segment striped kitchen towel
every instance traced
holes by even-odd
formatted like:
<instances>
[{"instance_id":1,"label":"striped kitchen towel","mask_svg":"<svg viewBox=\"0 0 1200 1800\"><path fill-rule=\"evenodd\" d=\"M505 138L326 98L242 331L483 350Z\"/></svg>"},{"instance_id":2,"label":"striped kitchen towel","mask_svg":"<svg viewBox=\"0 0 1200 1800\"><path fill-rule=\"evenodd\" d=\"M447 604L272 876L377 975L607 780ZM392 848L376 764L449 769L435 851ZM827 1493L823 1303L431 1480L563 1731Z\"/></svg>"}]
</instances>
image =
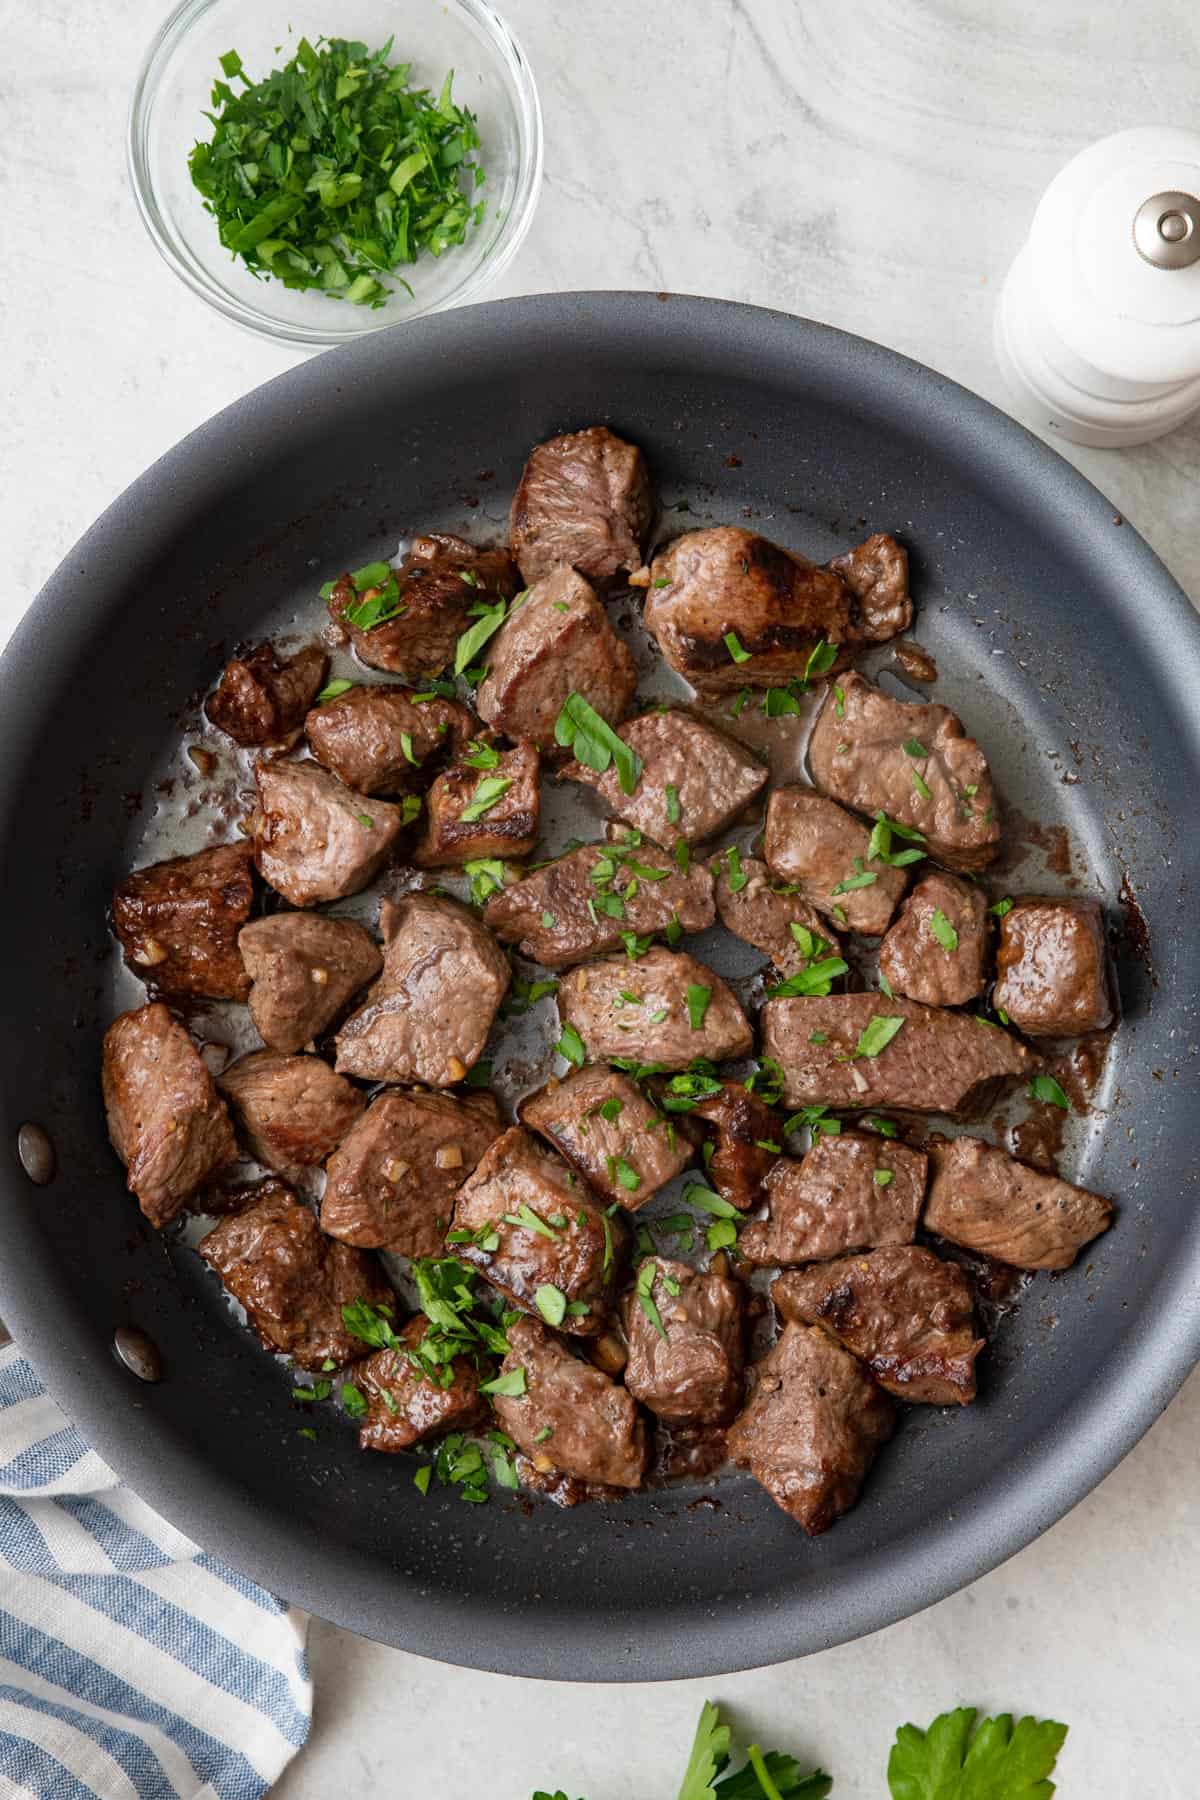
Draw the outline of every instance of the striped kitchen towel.
<instances>
[{"instance_id":1,"label":"striped kitchen towel","mask_svg":"<svg viewBox=\"0 0 1200 1800\"><path fill-rule=\"evenodd\" d=\"M309 1734L312 1695L305 1654L308 1618L202 1552L125 1488L47 1396L30 1364L11 1343L0 1350L0 1795L52 1800L255 1800L269 1789Z\"/></svg>"}]
</instances>

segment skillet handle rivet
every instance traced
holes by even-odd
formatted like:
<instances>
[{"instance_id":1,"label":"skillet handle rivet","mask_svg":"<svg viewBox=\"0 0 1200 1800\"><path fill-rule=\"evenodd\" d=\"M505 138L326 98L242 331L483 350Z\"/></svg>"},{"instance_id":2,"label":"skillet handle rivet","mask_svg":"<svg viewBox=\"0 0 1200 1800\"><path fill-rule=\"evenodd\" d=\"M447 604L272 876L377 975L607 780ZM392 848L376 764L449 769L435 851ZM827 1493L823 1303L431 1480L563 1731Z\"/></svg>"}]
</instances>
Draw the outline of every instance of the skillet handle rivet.
<instances>
[{"instance_id":1,"label":"skillet handle rivet","mask_svg":"<svg viewBox=\"0 0 1200 1800\"><path fill-rule=\"evenodd\" d=\"M54 1147L48 1134L41 1126L31 1122L25 1122L19 1128L17 1135L17 1149L19 1161L27 1177L37 1185L48 1185L56 1174L56 1157Z\"/></svg>"},{"instance_id":2,"label":"skillet handle rivet","mask_svg":"<svg viewBox=\"0 0 1200 1800\"><path fill-rule=\"evenodd\" d=\"M161 1353L147 1334L138 1328L121 1326L114 1332L113 1347L120 1362L141 1381L155 1383L161 1380L164 1372Z\"/></svg>"}]
</instances>

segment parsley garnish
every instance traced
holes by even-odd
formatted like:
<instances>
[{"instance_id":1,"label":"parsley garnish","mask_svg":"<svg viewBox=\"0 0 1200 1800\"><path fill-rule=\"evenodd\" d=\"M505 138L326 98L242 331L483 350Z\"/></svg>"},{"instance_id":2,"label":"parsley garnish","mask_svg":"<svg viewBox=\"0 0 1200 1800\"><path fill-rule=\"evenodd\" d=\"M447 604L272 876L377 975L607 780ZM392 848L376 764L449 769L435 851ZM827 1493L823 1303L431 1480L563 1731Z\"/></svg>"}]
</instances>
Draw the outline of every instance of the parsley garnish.
<instances>
[{"instance_id":1,"label":"parsley garnish","mask_svg":"<svg viewBox=\"0 0 1200 1800\"><path fill-rule=\"evenodd\" d=\"M725 633L723 640L731 659L739 665L751 659L751 653L744 649L735 631L731 630Z\"/></svg>"},{"instance_id":2,"label":"parsley garnish","mask_svg":"<svg viewBox=\"0 0 1200 1800\"><path fill-rule=\"evenodd\" d=\"M1029 1086L1030 1097L1040 1102L1054 1105L1065 1111L1071 1111L1070 1100L1059 1082L1052 1076L1045 1074L1038 1074L1033 1077Z\"/></svg>"},{"instance_id":3,"label":"parsley garnish","mask_svg":"<svg viewBox=\"0 0 1200 1800\"><path fill-rule=\"evenodd\" d=\"M803 677L803 681L807 684L814 676L828 671L837 660L839 645L828 642L822 638L818 640L807 659Z\"/></svg>"},{"instance_id":4,"label":"parsley garnish","mask_svg":"<svg viewBox=\"0 0 1200 1800\"><path fill-rule=\"evenodd\" d=\"M567 1024L563 1027L562 1034L555 1047L558 1053L575 1066L581 1067L586 1063L587 1053L582 1038L574 1026Z\"/></svg>"},{"instance_id":5,"label":"parsley garnish","mask_svg":"<svg viewBox=\"0 0 1200 1800\"><path fill-rule=\"evenodd\" d=\"M562 1290L552 1284L541 1284L535 1291L534 1300L541 1317L552 1327L560 1326L566 1314L567 1299Z\"/></svg>"},{"instance_id":6,"label":"parsley garnish","mask_svg":"<svg viewBox=\"0 0 1200 1800\"><path fill-rule=\"evenodd\" d=\"M484 1394L517 1397L523 1396L527 1390L525 1369L522 1365L481 1384L479 1391Z\"/></svg>"},{"instance_id":7,"label":"parsley garnish","mask_svg":"<svg viewBox=\"0 0 1200 1800\"><path fill-rule=\"evenodd\" d=\"M631 796L636 790L642 774L642 760L617 734L580 694L572 691L562 708L555 723L555 740L562 748L573 749L576 760L600 775L615 763L621 792Z\"/></svg>"},{"instance_id":8,"label":"parsley garnish","mask_svg":"<svg viewBox=\"0 0 1200 1800\"><path fill-rule=\"evenodd\" d=\"M959 937L956 929L941 909L935 909L928 922L930 931L941 946L948 954L956 951L959 946Z\"/></svg>"},{"instance_id":9,"label":"parsley garnish","mask_svg":"<svg viewBox=\"0 0 1200 1800\"><path fill-rule=\"evenodd\" d=\"M706 1013L711 999L711 988L698 984L688 984L686 998L690 1027L693 1032L702 1030Z\"/></svg>"},{"instance_id":10,"label":"parsley garnish","mask_svg":"<svg viewBox=\"0 0 1200 1800\"><path fill-rule=\"evenodd\" d=\"M464 675L476 654L487 644L501 626L511 607L502 598L492 605L478 604L471 610L477 613L476 622L460 635L457 642L453 667L455 675Z\"/></svg>"},{"instance_id":11,"label":"parsley garnish","mask_svg":"<svg viewBox=\"0 0 1200 1800\"><path fill-rule=\"evenodd\" d=\"M832 981L848 972L848 965L844 959L834 956L810 964L766 992L769 999L781 999L795 997L826 997L830 994Z\"/></svg>"},{"instance_id":12,"label":"parsley garnish","mask_svg":"<svg viewBox=\"0 0 1200 1800\"><path fill-rule=\"evenodd\" d=\"M667 821L672 824L680 823L681 809L677 788L671 784L665 784L665 802Z\"/></svg>"},{"instance_id":13,"label":"parsley garnish","mask_svg":"<svg viewBox=\"0 0 1200 1800\"><path fill-rule=\"evenodd\" d=\"M854 874L842 879L829 891L833 897L848 892L863 889L875 883L879 879L875 871L865 871L862 857L855 857L854 862Z\"/></svg>"},{"instance_id":14,"label":"parsley garnish","mask_svg":"<svg viewBox=\"0 0 1200 1800\"><path fill-rule=\"evenodd\" d=\"M869 861L877 861L892 867L904 867L924 858L926 852L922 849L911 848L897 852L891 850L892 837L896 836L923 846L927 838L919 831L892 819L880 810L874 815L875 823L869 840L867 856Z\"/></svg>"},{"instance_id":15,"label":"parsley garnish","mask_svg":"<svg viewBox=\"0 0 1200 1800\"><path fill-rule=\"evenodd\" d=\"M1006 916L1013 908L1015 902L1009 897L1005 897L988 908L989 913L1000 919Z\"/></svg>"},{"instance_id":16,"label":"parsley garnish","mask_svg":"<svg viewBox=\"0 0 1200 1800\"><path fill-rule=\"evenodd\" d=\"M513 785L513 779L494 776L489 776L480 781L476 787L471 801L460 814L460 822L473 822L478 820L494 807Z\"/></svg>"},{"instance_id":17,"label":"parsley garnish","mask_svg":"<svg viewBox=\"0 0 1200 1800\"><path fill-rule=\"evenodd\" d=\"M855 1057L872 1058L878 1056L891 1042L905 1023L904 1017L873 1015L860 1034L854 1053Z\"/></svg>"},{"instance_id":18,"label":"parsley garnish","mask_svg":"<svg viewBox=\"0 0 1200 1800\"><path fill-rule=\"evenodd\" d=\"M342 1406L348 1417L356 1420L365 1417L369 1409L367 1399L354 1383L347 1381L341 1385L340 1394Z\"/></svg>"},{"instance_id":19,"label":"parsley garnish","mask_svg":"<svg viewBox=\"0 0 1200 1800\"><path fill-rule=\"evenodd\" d=\"M319 705L327 703L339 697L351 689L355 684L349 680L339 678L329 682L316 696L315 704Z\"/></svg>"},{"instance_id":20,"label":"parsley garnish","mask_svg":"<svg viewBox=\"0 0 1200 1800\"><path fill-rule=\"evenodd\" d=\"M636 1286L636 1295L639 1306L659 1336L666 1341L668 1335L653 1297L653 1288L658 1266L651 1260L642 1264L637 1273Z\"/></svg>"},{"instance_id":21,"label":"parsley garnish","mask_svg":"<svg viewBox=\"0 0 1200 1800\"><path fill-rule=\"evenodd\" d=\"M493 747L476 740L470 740L460 761L468 766L480 769L495 769L500 763L500 753Z\"/></svg>"},{"instance_id":22,"label":"parsley garnish","mask_svg":"<svg viewBox=\"0 0 1200 1800\"><path fill-rule=\"evenodd\" d=\"M503 889L504 883L504 863L497 859L477 859L464 863L462 872L470 878L472 901L478 905L482 904L494 893Z\"/></svg>"}]
</instances>

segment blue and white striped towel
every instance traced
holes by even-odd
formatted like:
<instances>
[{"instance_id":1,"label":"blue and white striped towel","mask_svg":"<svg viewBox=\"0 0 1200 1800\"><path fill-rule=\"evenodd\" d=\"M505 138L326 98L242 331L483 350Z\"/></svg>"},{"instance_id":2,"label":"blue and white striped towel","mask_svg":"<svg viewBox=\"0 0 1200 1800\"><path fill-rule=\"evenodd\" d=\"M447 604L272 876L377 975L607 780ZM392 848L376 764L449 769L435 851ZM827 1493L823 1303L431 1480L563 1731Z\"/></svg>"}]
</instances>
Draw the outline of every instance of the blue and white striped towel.
<instances>
[{"instance_id":1,"label":"blue and white striped towel","mask_svg":"<svg viewBox=\"0 0 1200 1800\"><path fill-rule=\"evenodd\" d=\"M269 1789L309 1734L312 1695L304 1648L308 1619L198 1549L123 1486L44 1392L29 1362L10 1344L0 1351L0 1795L47 1800L255 1800Z\"/></svg>"}]
</instances>

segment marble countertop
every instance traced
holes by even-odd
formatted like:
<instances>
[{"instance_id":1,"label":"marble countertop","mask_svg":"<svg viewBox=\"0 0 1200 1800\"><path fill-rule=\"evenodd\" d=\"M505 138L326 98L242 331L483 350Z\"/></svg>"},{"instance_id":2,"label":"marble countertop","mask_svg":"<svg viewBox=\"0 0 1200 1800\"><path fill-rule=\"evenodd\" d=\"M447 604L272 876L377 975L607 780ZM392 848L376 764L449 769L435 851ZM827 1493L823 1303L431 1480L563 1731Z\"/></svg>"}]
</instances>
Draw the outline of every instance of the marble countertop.
<instances>
[{"instance_id":1,"label":"marble countertop","mask_svg":"<svg viewBox=\"0 0 1200 1800\"><path fill-rule=\"evenodd\" d=\"M990 349L993 302L1040 192L1061 163L1088 141L1127 125L1194 119L1197 28L1192 0L1105 9L1080 0L694 0L603 0L569 11L537 0L505 0L540 82L547 127L546 185L534 228L499 292L626 286L717 294L806 314L882 341L1007 404ZM1199 1766L1200 1509L1193 1454L1200 1423L1200 1376L1194 1376L1141 1446L1083 1505L1026 1551L963 1593L869 1640L796 1663L728 1678L631 1689L541 1685L438 1667L314 1622L311 1642L318 1697L313 1741L276 1789L279 1800L325 1800L332 1792L453 1793L460 1783L501 1800L524 1800L538 1785L604 1800L665 1800L675 1789L701 1698L718 1696L750 1733L824 1761L842 1796L879 1796L893 1728L956 1704L1054 1714L1073 1726L1059 1769L1063 1796L1193 1795ZM137 223L123 168L124 111L133 71L163 8L159 0L131 0L119 10L92 0L0 0L6 142L0 165L6 246L0 377L8 426L0 447L0 539L6 546L0 641L81 530L154 457L223 404L297 360L214 317L165 270ZM1112 453L1062 447L1157 549L1193 598L1200 602L1200 420L1159 443ZM71 130L44 130L51 108L69 108Z\"/></svg>"}]
</instances>

